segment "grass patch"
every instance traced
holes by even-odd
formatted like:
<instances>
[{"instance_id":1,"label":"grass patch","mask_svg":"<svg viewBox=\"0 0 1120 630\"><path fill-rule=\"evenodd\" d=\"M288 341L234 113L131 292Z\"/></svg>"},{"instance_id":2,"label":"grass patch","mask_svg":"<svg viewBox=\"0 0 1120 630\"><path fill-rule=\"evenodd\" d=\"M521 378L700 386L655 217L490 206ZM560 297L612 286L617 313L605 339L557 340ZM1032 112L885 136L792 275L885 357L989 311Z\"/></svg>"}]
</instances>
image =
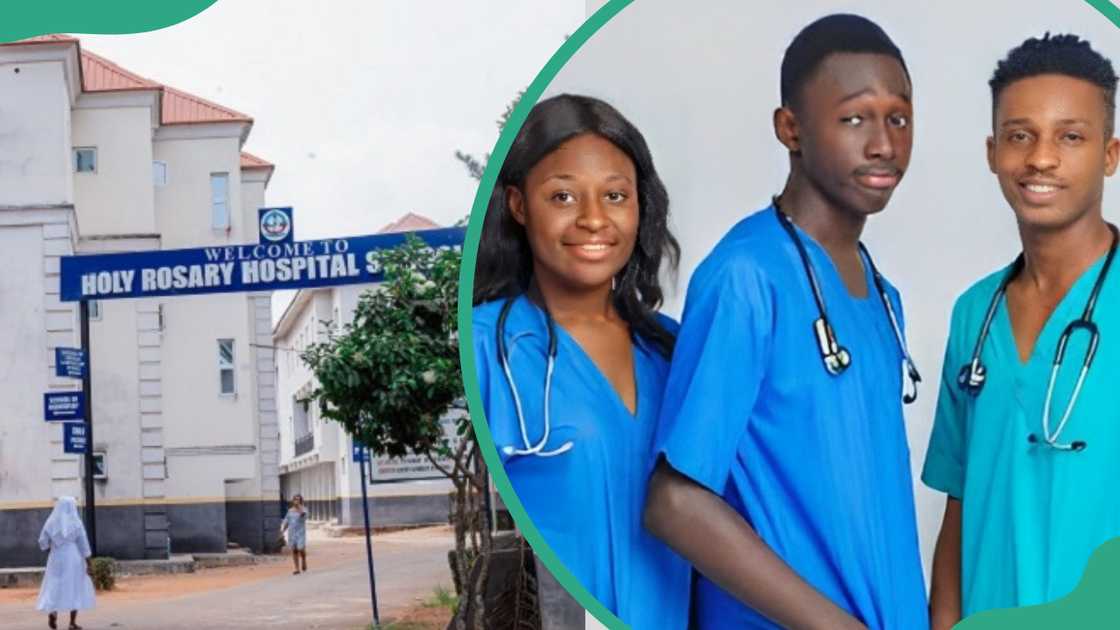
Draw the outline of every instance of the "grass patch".
<instances>
[{"instance_id":1,"label":"grass patch","mask_svg":"<svg viewBox=\"0 0 1120 630\"><path fill-rule=\"evenodd\" d=\"M446 588L442 586L437 586L434 590L432 596L425 600L422 605L429 608L444 608L449 610L453 615L457 609L459 601L458 596L452 593Z\"/></svg>"}]
</instances>

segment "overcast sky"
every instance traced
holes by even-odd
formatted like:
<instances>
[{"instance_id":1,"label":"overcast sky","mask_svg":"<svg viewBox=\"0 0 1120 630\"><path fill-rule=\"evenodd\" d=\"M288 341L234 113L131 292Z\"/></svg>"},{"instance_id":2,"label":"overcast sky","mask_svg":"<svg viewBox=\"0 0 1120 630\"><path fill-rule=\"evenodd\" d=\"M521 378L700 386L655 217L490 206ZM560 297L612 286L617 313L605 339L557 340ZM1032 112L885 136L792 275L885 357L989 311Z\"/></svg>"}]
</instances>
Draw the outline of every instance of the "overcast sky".
<instances>
[{"instance_id":1,"label":"overcast sky","mask_svg":"<svg viewBox=\"0 0 1120 630\"><path fill-rule=\"evenodd\" d=\"M256 121L244 149L278 165L265 197L269 205L293 205L297 240L371 233L411 210L446 225L468 215L477 186L453 155L456 148L482 156L497 140L496 120L515 93L526 87L551 55L584 20L585 0L451 2L431 0L409 0L305 2L301 0L219 0L214 6L184 23L149 33L122 35L80 35L83 47L141 75L251 115Z\"/></svg>"}]
</instances>

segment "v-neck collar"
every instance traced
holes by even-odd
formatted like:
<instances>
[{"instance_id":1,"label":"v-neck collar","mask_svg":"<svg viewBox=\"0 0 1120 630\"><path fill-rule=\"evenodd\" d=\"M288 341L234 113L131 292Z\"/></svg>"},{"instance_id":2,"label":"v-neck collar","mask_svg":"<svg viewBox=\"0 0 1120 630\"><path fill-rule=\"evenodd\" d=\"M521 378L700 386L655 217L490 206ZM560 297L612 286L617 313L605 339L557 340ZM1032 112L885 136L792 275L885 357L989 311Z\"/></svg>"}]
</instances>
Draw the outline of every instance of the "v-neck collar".
<instances>
[{"instance_id":1,"label":"v-neck collar","mask_svg":"<svg viewBox=\"0 0 1120 630\"><path fill-rule=\"evenodd\" d=\"M554 327L560 352L567 351L573 355L573 360L582 364L582 371L590 375L600 387L609 392L614 405L632 420L638 420L643 410L642 397L647 388L642 386L643 370L639 354L643 349L638 347L640 343L638 337L631 332L630 345L635 393L635 408L633 412L627 407L619 392L573 336L554 320ZM547 314L523 293L516 299L523 299L541 321L541 325L547 327Z\"/></svg>"},{"instance_id":2,"label":"v-neck collar","mask_svg":"<svg viewBox=\"0 0 1120 630\"><path fill-rule=\"evenodd\" d=\"M793 228L795 233L804 245L809 258L809 262L818 281L821 285L822 293L829 290L825 287L833 286L838 288L830 293L838 294L854 304L866 304L871 298L875 297L878 291L870 268L871 264L861 249L858 253L862 268L865 285L865 296L857 296L852 294L827 250L811 235L790 219L790 224ZM772 203L770 207L774 220L780 223L783 219L777 206ZM828 278L821 278L825 274ZM796 244L790 244L796 248ZM826 310L828 306L826 298Z\"/></svg>"},{"instance_id":3,"label":"v-neck collar","mask_svg":"<svg viewBox=\"0 0 1120 630\"><path fill-rule=\"evenodd\" d=\"M1040 360L1048 362L1052 361L1059 338L1069 323L1080 317L1093 285L1096 281L1108 253L1107 251L1081 273L1047 318L1035 341L1026 362L1021 359L1007 303L1006 292L1001 299L996 315L997 332L1001 342L1007 349L1017 369L1027 369ZM1012 268L1008 267L1006 273Z\"/></svg>"}]
</instances>

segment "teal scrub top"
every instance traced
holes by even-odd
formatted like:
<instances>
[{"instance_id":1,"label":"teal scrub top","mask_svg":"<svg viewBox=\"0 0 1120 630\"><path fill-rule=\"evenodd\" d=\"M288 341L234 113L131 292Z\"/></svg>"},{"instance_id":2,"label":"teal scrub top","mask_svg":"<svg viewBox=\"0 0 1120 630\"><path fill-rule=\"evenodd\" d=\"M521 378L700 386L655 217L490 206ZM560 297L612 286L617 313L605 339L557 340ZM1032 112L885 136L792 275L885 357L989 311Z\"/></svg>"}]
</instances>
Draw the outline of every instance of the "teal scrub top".
<instances>
[{"instance_id":1,"label":"teal scrub top","mask_svg":"<svg viewBox=\"0 0 1120 630\"><path fill-rule=\"evenodd\" d=\"M1079 582L1092 551L1120 533L1120 414L1116 391L1120 353L1120 271L1114 267L1102 287L1092 319L1100 328L1100 345L1081 392L1059 442L1086 441L1087 447L1081 452L1059 451L1046 445L1027 442L1031 432L1041 437L1043 404L1058 341L1068 323L1080 317L1104 261L1103 256L1078 279L1045 324L1027 363L1020 362L1005 301L1001 299L981 355L987 370L987 382L976 397L964 392L956 382L960 368L970 361L991 299L1008 267L981 280L960 296L954 307L934 425L922 477L925 484L962 501L961 584L964 615L990 609L1035 605L1068 595ZM1088 346L1089 335L1082 330L1071 335L1051 404L1051 433L1057 427L1073 389Z\"/></svg>"}]
</instances>

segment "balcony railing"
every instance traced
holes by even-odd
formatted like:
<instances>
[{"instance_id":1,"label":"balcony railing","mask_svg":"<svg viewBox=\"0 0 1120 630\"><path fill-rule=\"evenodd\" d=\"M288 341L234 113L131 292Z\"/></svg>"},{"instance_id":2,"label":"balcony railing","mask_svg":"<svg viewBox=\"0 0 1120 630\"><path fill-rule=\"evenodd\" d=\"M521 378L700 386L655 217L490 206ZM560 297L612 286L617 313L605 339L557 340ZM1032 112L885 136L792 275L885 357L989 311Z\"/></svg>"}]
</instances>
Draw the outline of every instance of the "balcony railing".
<instances>
[{"instance_id":1,"label":"balcony railing","mask_svg":"<svg viewBox=\"0 0 1120 630\"><path fill-rule=\"evenodd\" d=\"M294 445L295 456L300 456L313 450L314 446L314 433L309 433L297 438L296 439Z\"/></svg>"}]
</instances>

